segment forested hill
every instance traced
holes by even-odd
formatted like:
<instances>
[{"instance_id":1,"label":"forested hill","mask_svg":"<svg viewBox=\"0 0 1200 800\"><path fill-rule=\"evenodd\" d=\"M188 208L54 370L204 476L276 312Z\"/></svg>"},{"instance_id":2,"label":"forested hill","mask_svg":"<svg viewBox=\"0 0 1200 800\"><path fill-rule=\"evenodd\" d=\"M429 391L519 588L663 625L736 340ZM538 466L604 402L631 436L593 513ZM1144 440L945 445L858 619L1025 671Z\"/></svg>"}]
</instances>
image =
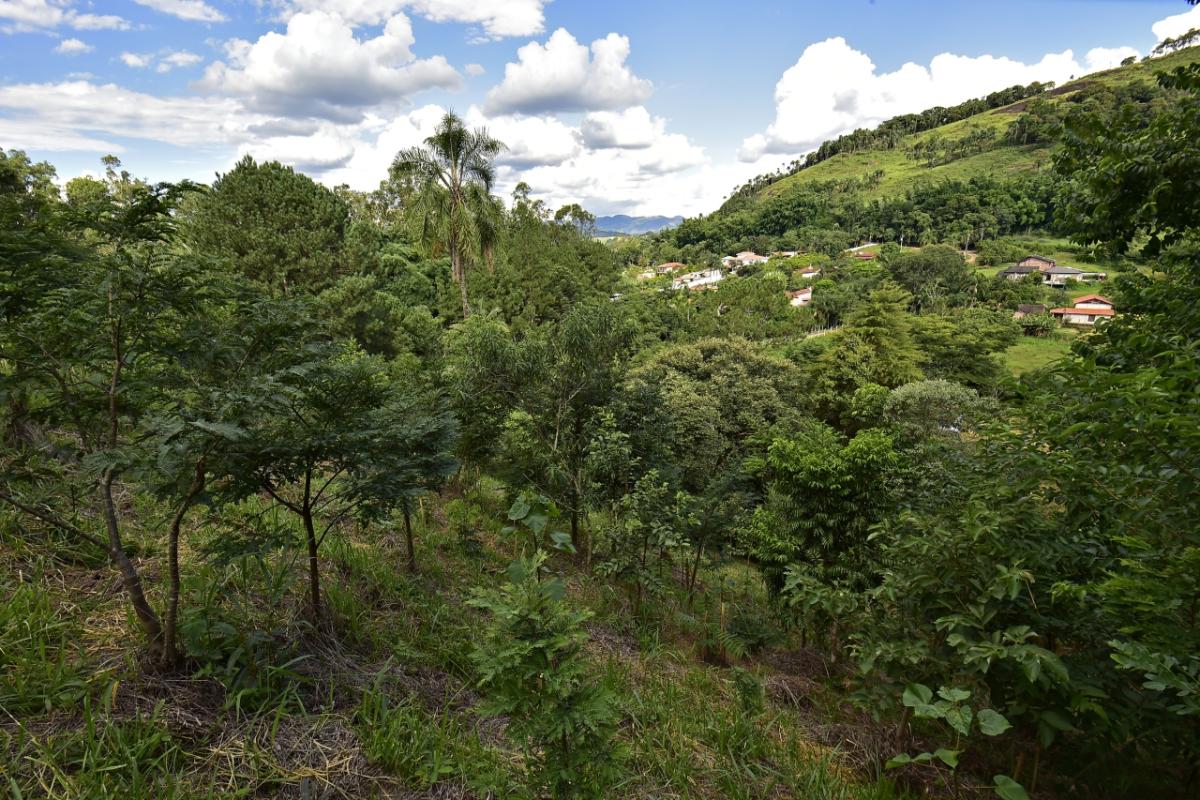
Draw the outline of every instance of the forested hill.
<instances>
[{"instance_id":1,"label":"forested hill","mask_svg":"<svg viewBox=\"0 0 1200 800\"><path fill-rule=\"evenodd\" d=\"M717 213L736 211L811 184L852 179L864 181L863 194L872 198L902 194L917 182L1028 174L1049 168L1049 157L1062 135L1062 122L1070 113L1108 107L1128 97L1146 99L1145 87L1153 85L1155 73L1200 61L1200 45L1086 76L1057 87L1050 83L1016 86L948 108L939 107L890 119L874 129L859 129L824 143L816 150L773 174L759 175L736 189Z\"/></svg>"},{"instance_id":2,"label":"forested hill","mask_svg":"<svg viewBox=\"0 0 1200 800\"><path fill-rule=\"evenodd\" d=\"M684 262L710 261L736 251L806 250L832 254L864 241L894 241L921 245L946 241L967 249L995 237L1026 234L1035 229L1054 231L1064 180L1053 168L1053 157L1071 127L1107 127L1126 114L1145 122L1178 100L1178 90L1159 84L1156 75L1200 62L1200 47L1191 47L1086 77L1055 89L1040 85L1017 87L947 109L935 109L890 120L872 131L860 130L828 142L784 172L758 177L739 188L714 214L685 220L676 228L659 235L668 246L661 254ZM944 117L954 120L928 127Z\"/></svg>"}]
</instances>

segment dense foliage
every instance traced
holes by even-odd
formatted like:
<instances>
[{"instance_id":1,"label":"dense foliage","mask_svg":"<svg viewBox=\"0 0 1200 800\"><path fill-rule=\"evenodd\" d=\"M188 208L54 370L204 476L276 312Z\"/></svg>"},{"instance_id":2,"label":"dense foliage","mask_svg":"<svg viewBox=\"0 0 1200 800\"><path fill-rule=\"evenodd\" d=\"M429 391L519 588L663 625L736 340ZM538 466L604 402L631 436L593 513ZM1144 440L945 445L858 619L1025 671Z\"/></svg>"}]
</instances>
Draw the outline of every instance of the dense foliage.
<instances>
[{"instance_id":1,"label":"dense foliage","mask_svg":"<svg viewBox=\"0 0 1200 800\"><path fill-rule=\"evenodd\" d=\"M72 180L61 192L48 165L0 152L0 700L20 731L0 727L17 797L52 779L89 797L97 754L130 737L159 755L152 785L134 767L96 767L148 796L173 790L184 755L154 717L91 727L78 761L39 744L33 718L106 702L113 714L121 678L102 695L53 635L50 576L108 565L126 608L108 616L130 680L165 676L155 699L191 720L178 685L201 684L243 725L272 731L353 709L358 758L403 782L485 796L767 796L829 789L800 730L820 714L871 727L879 744L861 760L914 786L930 770L949 794L984 785L1006 799L1048 790L1062 795L1185 796L1196 791L1200 763L1200 67L1161 76L1159 85L1077 91L1066 103L1042 104L1045 86L1020 88L853 133L815 152L812 163L1016 101L1028 101L1006 136L1060 142L1051 171L914 186L899 195L865 200L875 177L792 188L613 247L592 240L593 217L576 204L552 212L522 183L508 207L491 194L492 159L503 147L449 114L424 146L400 154L377 193L328 190L280 164L244 160L210 186L147 184L107 159L105 178ZM1046 310L1085 291L995 271L1047 241L1082 261L1103 259L1119 313L1076 337L1070 355L1015 381L1004 360L1015 344L1062 340ZM711 288L669 289L669 277L635 276L655 257L682 257L695 266L748 247L806 251L746 267ZM697 789L699 767L682 751L709 746L736 767ZM929 139L915 158L943 160L995 142ZM306 775L324 744L319 721L297 738L316 742L286 783L316 792ZM675 752L650 769L645 753L663 735ZM773 671L778 662L819 664L807 675ZM888 243L867 251L847 249L868 236Z\"/></svg>"}]
</instances>

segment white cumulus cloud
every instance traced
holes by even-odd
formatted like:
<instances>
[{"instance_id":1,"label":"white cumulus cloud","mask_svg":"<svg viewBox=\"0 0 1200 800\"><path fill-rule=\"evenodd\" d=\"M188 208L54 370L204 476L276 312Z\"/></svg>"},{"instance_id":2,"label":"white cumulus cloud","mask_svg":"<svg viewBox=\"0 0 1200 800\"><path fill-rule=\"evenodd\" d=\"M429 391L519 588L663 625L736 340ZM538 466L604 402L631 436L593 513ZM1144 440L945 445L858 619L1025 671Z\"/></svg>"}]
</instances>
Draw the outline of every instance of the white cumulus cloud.
<instances>
[{"instance_id":1,"label":"white cumulus cloud","mask_svg":"<svg viewBox=\"0 0 1200 800\"><path fill-rule=\"evenodd\" d=\"M586 145L597 149L610 148L640 149L649 147L664 134L666 122L663 118L651 116L644 106L635 106L618 112L610 111L599 111L586 114L581 122L581 132Z\"/></svg>"},{"instance_id":2,"label":"white cumulus cloud","mask_svg":"<svg viewBox=\"0 0 1200 800\"><path fill-rule=\"evenodd\" d=\"M187 21L208 22L222 22L227 19L225 15L202 0L134 0L138 4Z\"/></svg>"},{"instance_id":3,"label":"white cumulus cloud","mask_svg":"<svg viewBox=\"0 0 1200 800\"><path fill-rule=\"evenodd\" d=\"M582 149L578 133L575 128L552 116L499 116L488 118L474 105L464 117L467 126L486 128L492 136L505 143L507 149L498 157L498 162L520 170L541 165L559 164L580 153Z\"/></svg>"},{"instance_id":4,"label":"white cumulus cloud","mask_svg":"<svg viewBox=\"0 0 1200 800\"><path fill-rule=\"evenodd\" d=\"M1091 72L1105 70L1119 66L1122 61L1130 56L1136 58L1141 54L1135 48L1126 46L1112 48L1096 47L1088 51L1085 57L1086 71Z\"/></svg>"},{"instance_id":5,"label":"white cumulus cloud","mask_svg":"<svg viewBox=\"0 0 1200 800\"><path fill-rule=\"evenodd\" d=\"M495 39L513 36L529 36L541 33L544 29L544 7L549 0L291 0L285 4L284 18L294 12L321 11L336 13L352 25L378 25L400 12L408 10L434 22L456 22L479 26L480 39Z\"/></svg>"},{"instance_id":6,"label":"white cumulus cloud","mask_svg":"<svg viewBox=\"0 0 1200 800\"><path fill-rule=\"evenodd\" d=\"M68 38L61 41L55 48L55 52L69 55L73 55L85 53L93 51L94 47L77 38Z\"/></svg>"},{"instance_id":7,"label":"white cumulus cloud","mask_svg":"<svg viewBox=\"0 0 1200 800\"><path fill-rule=\"evenodd\" d=\"M54 83L0 85L0 110L6 131L5 141L18 148L57 150L95 150L98 154L121 151L118 146L94 147L98 136L145 139L188 148L230 147L246 137L246 129L256 118L245 113L234 100L215 98L163 97L129 90L114 84L98 84L83 80Z\"/></svg>"},{"instance_id":8,"label":"white cumulus cloud","mask_svg":"<svg viewBox=\"0 0 1200 800\"><path fill-rule=\"evenodd\" d=\"M81 13L72 7L70 0L0 0L0 31L10 33L52 29L65 26L79 30L128 29L131 25L120 16L88 13Z\"/></svg>"},{"instance_id":9,"label":"white cumulus cloud","mask_svg":"<svg viewBox=\"0 0 1200 800\"><path fill-rule=\"evenodd\" d=\"M619 109L642 103L650 96L652 83L635 75L626 62L630 52L630 43L627 37L614 33L592 42L590 48L580 43L565 29L560 28L553 33L544 45L533 41L518 49L517 62L506 64L504 81L488 92L484 109L489 113L537 113L551 111L570 111Z\"/></svg>"},{"instance_id":10,"label":"white cumulus cloud","mask_svg":"<svg viewBox=\"0 0 1200 800\"><path fill-rule=\"evenodd\" d=\"M121 53L119 57L122 62L128 67L138 69L145 68L151 65L153 58L153 54L140 54L126 51Z\"/></svg>"},{"instance_id":11,"label":"white cumulus cloud","mask_svg":"<svg viewBox=\"0 0 1200 800\"><path fill-rule=\"evenodd\" d=\"M809 45L794 65L784 72L775 89L776 117L765 131L745 139L738 156L749 162L767 155L797 155L815 148L822 142L859 127L872 127L889 118L941 105L951 105L1014 85L1042 81L1061 82L1103 66L1115 55L1135 53L1131 48L1092 51L1099 64L1085 66L1076 61L1071 50L1044 56L1039 62L1029 64L1003 57L987 55L975 57L945 53L935 56L927 67L909 61L893 72L880 73L869 57L851 46L840 36Z\"/></svg>"},{"instance_id":12,"label":"white cumulus cloud","mask_svg":"<svg viewBox=\"0 0 1200 800\"><path fill-rule=\"evenodd\" d=\"M405 100L415 92L433 87L458 88L461 75L441 56L416 60L411 48L414 42L411 24L403 15L392 16L377 37L369 39L357 39L351 26L336 14L315 11L296 14L288 21L286 33L268 32L254 42L237 39L228 45L228 63L219 60L208 67L200 87L222 94L240 97L255 109L286 116L313 116L349 122L361 119L364 109Z\"/></svg>"},{"instance_id":13,"label":"white cumulus cloud","mask_svg":"<svg viewBox=\"0 0 1200 800\"><path fill-rule=\"evenodd\" d=\"M486 70L483 66L477 63L469 63L464 67L464 71L470 76L475 77L485 74Z\"/></svg>"},{"instance_id":14,"label":"white cumulus cloud","mask_svg":"<svg viewBox=\"0 0 1200 800\"><path fill-rule=\"evenodd\" d=\"M204 60L200 55L187 51L174 51L166 54L159 58L156 68L156 72L161 73L165 73L175 68L179 68L191 66Z\"/></svg>"},{"instance_id":15,"label":"white cumulus cloud","mask_svg":"<svg viewBox=\"0 0 1200 800\"><path fill-rule=\"evenodd\" d=\"M1152 31L1159 41L1169 38L1175 38L1193 29L1200 29L1200 6L1196 6L1188 11L1169 16L1152 24Z\"/></svg>"}]
</instances>

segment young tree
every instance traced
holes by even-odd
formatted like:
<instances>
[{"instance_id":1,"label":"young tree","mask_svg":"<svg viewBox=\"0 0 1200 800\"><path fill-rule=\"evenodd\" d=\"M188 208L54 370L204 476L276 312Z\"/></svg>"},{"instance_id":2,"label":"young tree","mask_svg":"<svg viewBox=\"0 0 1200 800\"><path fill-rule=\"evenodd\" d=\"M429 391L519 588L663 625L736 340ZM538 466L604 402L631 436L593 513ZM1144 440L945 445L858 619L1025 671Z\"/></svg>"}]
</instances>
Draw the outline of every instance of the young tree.
<instances>
[{"instance_id":1,"label":"young tree","mask_svg":"<svg viewBox=\"0 0 1200 800\"><path fill-rule=\"evenodd\" d=\"M684 531L687 521L686 500L672 492L670 485L660 479L656 471L651 470L637 481L631 493L622 498L620 512L610 530L607 539L609 549L598 569L599 574L611 576L632 587L634 613L640 615L645 595L655 596L661 593L664 585L663 570L670 567L673 555L687 545Z\"/></svg>"},{"instance_id":2,"label":"young tree","mask_svg":"<svg viewBox=\"0 0 1200 800\"><path fill-rule=\"evenodd\" d=\"M500 203L490 194L495 176L493 160L505 147L483 129L468 130L457 115L449 111L423 146L403 149L392 163L391 173L398 180L410 180L415 188L410 207L420 226L421 238L426 245L444 248L451 260L453 278L459 285L464 320L470 315L467 281L468 266L477 253L490 268L501 212Z\"/></svg>"},{"instance_id":3,"label":"young tree","mask_svg":"<svg viewBox=\"0 0 1200 800\"><path fill-rule=\"evenodd\" d=\"M505 716L514 735L524 744L533 791L548 790L553 799L605 797L613 776L615 712L610 694L586 672L582 649L587 637L583 624L591 614L573 609L564 599L565 587L561 579L542 580L539 574L545 562L545 552L541 551L509 567L507 585L490 592L479 593L470 604L491 614L492 621L472 655L478 672L480 686L488 693L491 712Z\"/></svg>"},{"instance_id":4,"label":"young tree","mask_svg":"<svg viewBox=\"0 0 1200 800\"><path fill-rule=\"evenodd\" d=\"M5 277L17 302L5 305L5 323L0 338L0 356L12 366L0 378L12 396L38 395L44 400L43 422L70 434L54 448L34 448L31 455L75 479L85 480L95 493L106 534L103 546L120 575L135 617L156 655L162 653L163 623L146 597L139 571L127 552L122 534L122 512L115 497L115 487L131 464L127 449L129 432L146 411L163 399L158 378L172 356L173 333L182 320L203 313L195 287L206 279L204 272L193 260L178 257L164 245L174 226L172 212L186 187L164 184L152 186L116 173L113 161L106 180L78 179L69 186L69 205L62 210L62 220L87 245L73 252L49 252ZM52 525L96 543L81 527L48 510L45 503L25 501L11 483L0 498Z\"/></svg>"},{"instance_id":5,"label":"young tree","mask_svg":"<svg viewBox=\"0 0 1200 800\"><path fill-rule=\"evenodd\" d=\"M870 526L879 521L892 504L888 481L901 462L892 439L884 430L864 429L847 441L829 426L813 421L794 437L774 439L762 465L768 491L766 504L758 509L742 536L743 547L763 567L769 586L777 592L782 585L783 566L801 562L824 581L839 582L860 589L869 582L871 556L867 540Z\"/></svg>"},{"instance_id":6,"label":"young tree","mask_svg":"<svg viewBox=\"0 0 1200 800\"><path fill-rule=\"evenodd\" d=\"M318 348L305 363L297 364L265 381L259 389L269 399L270 411L248 425L232 457L232 470L246 491L263 491L302 520L307 551L310 611L315 619L321 615L319 549L331 529L353 513L378 515L398 503L405 503L431 481L452 471L453 421L441 404L441 399L417 383L390 374L379 359Z\"/></svg>"},{"instance_id":7,"label":"young tree","mask_svg":"<svg viewBox=\"0 0 1200 800\"><path fill-rule=\"evenodd\" d=\"M235 468L235 453L261 415L275 413L269 394L260 390L277 374L303 363L304 351L318 344L307 304L270 298L239 275L207 271L201 290L206 298L205 312L182 319L171 337L171 358L158 377L164 397L138 427L130 450L130 473L140 484L173 508L167 535L168 592L163 621L163 664L176 664L180 592L179 546L185 517L197 503L241 498L241 493L228 481Z\"/></svg>"},{"instance_id":8,"label":"young tree","mask_svg":"<svg viewBox=\"0 0 1200 800\"><path fill-rule=\"evenodd\" d=\"M662 477L692 497L688 507L691 519L683 532L691 539L692 551L687 580L689 593L693 593L703 557L732 542L734 529L753 502L756 491L745 470L746 462L764 456L773 432L790 432L796 426L802 401L802 374L794 364L765 352L762 348L740 339L706 339L661 349L630 374L624 392L625 427L631 432L632 449L644 469L657 469Z\"/></svg>"},{"instance_id":9,"label":"young tree","mask_svg":"<svg viewBox=\"0 0 1200 800\"><path fill-rule=\"evenodd\" d=\"M572 543L579 552L587 553L581 521L591 499L588 457L590 444L600 429L603 410L614 402L618 394L635 331L611 302L577 305L560 323L532 333L518 342L502 324L481 322L461 327L451 345L449 376L461 414L479 447L475 455L516 486L529 486L554 500L569 517ZM495 424L502 433L495 438Z\"/></svg>"}]
</instances>

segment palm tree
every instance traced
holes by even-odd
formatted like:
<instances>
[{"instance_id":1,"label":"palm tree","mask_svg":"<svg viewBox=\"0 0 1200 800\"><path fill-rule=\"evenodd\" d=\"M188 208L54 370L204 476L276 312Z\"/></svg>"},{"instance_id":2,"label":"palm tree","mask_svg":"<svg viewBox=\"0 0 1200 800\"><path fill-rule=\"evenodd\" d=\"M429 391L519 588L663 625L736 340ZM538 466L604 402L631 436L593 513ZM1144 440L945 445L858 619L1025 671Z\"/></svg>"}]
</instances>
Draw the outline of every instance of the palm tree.
<instances>
[{"instance_id":1,"label":"palm tree","mask_svg":"<svg viewBox=\"0 0 1200 800\"><path fill-rule=\"evenodd\" d=\"M450 256L453 280L459 285L464 319L470 314L466 276L469 263L478 254L491 269L493 248L498 234L501 205L490 193L495 175L493 160L505 148L504 144L488 135L486 129L468 130L459 116L448 111L422 146L403 149L390 167L394 177L409 181L415 191L409 204L420 223L422 243L431 248L444 247Z\"/></svg>"}]
</instances>

